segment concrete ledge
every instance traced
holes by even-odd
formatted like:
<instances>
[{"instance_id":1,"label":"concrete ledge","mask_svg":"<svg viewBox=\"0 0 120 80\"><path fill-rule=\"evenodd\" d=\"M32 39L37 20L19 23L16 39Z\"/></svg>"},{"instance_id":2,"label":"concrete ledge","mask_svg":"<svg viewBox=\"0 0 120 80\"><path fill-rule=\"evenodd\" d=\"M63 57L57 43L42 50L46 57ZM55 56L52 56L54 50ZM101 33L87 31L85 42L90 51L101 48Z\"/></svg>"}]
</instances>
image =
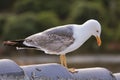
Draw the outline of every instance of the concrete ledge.
<instances>
[{"instance_id":1,"label":"concrete ledge","mask_svg":"<svg viewBox=\"0 0 120 80\"><path fill-rule=\"evenodd\" d=\"M114 73L113 75L115 76L117 80L120 80L120 73Z\"/></svg>"},{"instance_id":2,"label":"concrete ledge","mask_svg":"<svg viewBox=\"0 0 120 80\"><path fill-rule=\"evenodd\" d=\"M17 65L14 61L7 59L1 59L0 62L0 80L10 80L19 79L24 80L26 77L22 68Z\"/></svg>"},{"instance_id":3,"label":"concrete ledge","mask_svg":"<svg viewBox=\"0 0 120 80\"><path fill-rule=\"evenodd\" d=\"M112 72L111 72L105 68L97 67L93 67L95 68L87 68L81 69L77 69L78 73L73 74L73 77L80 80L116 80L115 76L113 76Z\"/></svg>"},{"instance_id":4,"label":"concrete ledge","mask_svg":"<svg viewBox=\"0 0 120 80\"><path fill-rule=\"evenodd\" d=\"M54 63L44 64L29 65L25 66L18 66L14 61L7 59L4 59L0 60L0 80L120 80L120 76L119 76L120 74L118 73L117 73L113 75L112 72L111 72L105 68L98 67L92 68L76 69L77 73L72 73L70 72L65 68L59 64Z\"/></svg>"},{"instance_id":5,"label":"concrete ledge","mask_svg":"<svg viewBox=\"0 0 120 80\"><path fill-rule=\"evenodd\" d=\"M42 79L45 80L43 79L48 80L58 80L60 78L67 79L71 79L72 77L72 76L67 69L60 65L55 63L51 63L49 64L43 64L33 65L25 66L21 66L25 72L29 77L29 78L34 80L35 79Z\"/></svg>"}]
</instances>

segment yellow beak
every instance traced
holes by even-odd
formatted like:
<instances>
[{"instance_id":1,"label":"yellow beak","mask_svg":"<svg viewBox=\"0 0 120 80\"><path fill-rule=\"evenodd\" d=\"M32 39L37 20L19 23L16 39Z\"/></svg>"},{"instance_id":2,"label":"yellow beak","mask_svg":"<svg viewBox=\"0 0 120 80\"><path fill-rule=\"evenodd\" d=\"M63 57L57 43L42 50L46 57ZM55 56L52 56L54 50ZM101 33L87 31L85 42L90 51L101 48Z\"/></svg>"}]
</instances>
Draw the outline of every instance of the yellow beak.
<instances>
[{"instance_id":1,"label":"yellow beak","mask_svg":"<svg viewBox=\"0 0 120 80\"><path fill-rule=\"evenodd\" d=\"M96 37L98 46L102 45L101 44L101 38L97 36Z\"/></svg>"}]
</instances>

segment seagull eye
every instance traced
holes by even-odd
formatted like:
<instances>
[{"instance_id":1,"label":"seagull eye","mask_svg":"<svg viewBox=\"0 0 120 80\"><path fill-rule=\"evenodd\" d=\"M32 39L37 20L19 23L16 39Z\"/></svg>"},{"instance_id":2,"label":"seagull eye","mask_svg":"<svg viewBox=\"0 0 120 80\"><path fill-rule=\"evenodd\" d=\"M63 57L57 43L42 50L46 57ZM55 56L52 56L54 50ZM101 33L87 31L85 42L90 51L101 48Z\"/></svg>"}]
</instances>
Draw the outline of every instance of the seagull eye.
<instances>
[{"instance_id":1,"label":"seagull eye","mask_svg":"<svg viewBox=\"0 0 120 80\"><path fill-rule=\"evenodd\" d=\"M96 30L97 33L100 31Z\"/></svg>"}]
</instances>

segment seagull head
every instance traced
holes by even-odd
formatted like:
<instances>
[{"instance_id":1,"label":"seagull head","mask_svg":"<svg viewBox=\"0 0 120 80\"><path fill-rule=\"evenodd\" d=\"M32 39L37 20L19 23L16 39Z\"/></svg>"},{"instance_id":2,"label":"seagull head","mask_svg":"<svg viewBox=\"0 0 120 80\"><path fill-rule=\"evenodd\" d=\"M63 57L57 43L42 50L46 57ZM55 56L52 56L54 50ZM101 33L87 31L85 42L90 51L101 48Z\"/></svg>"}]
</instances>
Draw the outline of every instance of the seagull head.
<instances>
[{"instance_id":1,"label":"seagull head","mask_svg":"<svg viewBox=\"0 0 120 80\"><path fill-rule=\"evenodd\" d=\"M89 20L84 23L85 27L89 30L90 34L96 37L97 43L99 47L101 44L101 37L100 39L101 31L101 25L100 24L97 20L91 19Z\"/></svg>"}]
</instances>

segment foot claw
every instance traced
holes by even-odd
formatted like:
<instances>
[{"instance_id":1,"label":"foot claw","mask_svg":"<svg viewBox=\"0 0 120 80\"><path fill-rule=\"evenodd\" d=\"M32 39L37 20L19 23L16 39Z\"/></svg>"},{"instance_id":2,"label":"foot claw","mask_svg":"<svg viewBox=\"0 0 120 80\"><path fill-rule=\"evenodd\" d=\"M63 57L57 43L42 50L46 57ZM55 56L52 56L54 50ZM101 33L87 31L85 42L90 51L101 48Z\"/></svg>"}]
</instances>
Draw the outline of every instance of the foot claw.
<instances>
[{"instance_id":1,"label":"foot claw","mask_svg":"<svg viewBox=\"0 0 120 80\"><path fill-rule=\"evenodd\" d=\"M79 72L74 69L76 68L69 68L68 70L70 71L68 72L75 73Z\"/></svg>"}]
</instances>

